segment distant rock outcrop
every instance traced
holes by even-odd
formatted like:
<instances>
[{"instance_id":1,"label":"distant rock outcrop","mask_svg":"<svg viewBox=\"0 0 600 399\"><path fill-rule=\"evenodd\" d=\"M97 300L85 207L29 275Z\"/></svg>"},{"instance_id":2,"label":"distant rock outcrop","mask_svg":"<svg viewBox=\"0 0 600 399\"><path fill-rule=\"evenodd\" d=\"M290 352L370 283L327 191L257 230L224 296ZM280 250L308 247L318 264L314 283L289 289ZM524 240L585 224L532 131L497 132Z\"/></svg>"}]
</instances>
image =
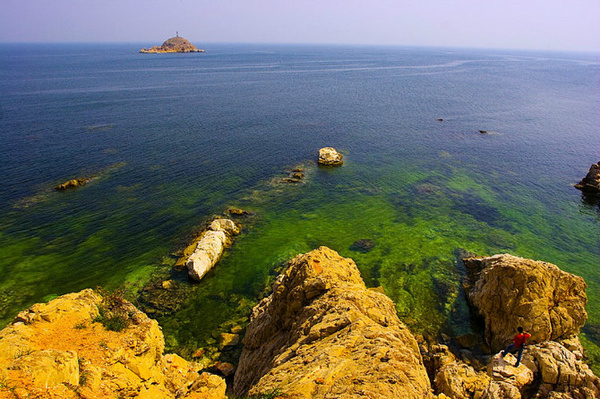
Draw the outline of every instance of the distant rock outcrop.
<instances>
[{"instance_id":1,"label":"distant rock outcrop","mask_svg":"<svg viewBox=\"0 0 600 399\"><path fill-rule=\"evenodd\" d=\"M331 166L339 166L343 164L343 155L335 150L335 148L331 147L324 147L319 150L319 155L318 162L320 165Z\"/></svg>"},{"instance_id":2,"label":"distant rock outcrop","mask_svg":"<svg viewBox=\"0 0 600 399\"><path fill-rule=\"evenodd\" d=\"M587 286L583 278L560 270L557 266L550 263L521 258L505 254L488 257L463 259L469 276L464 284L468 299L485 321L485 338L493 352L497 352L511 342L517 327L521 326L532 335L528 342L533 343L569 338L578 335L587 318L585 307L587 300L585 290Z\"/></svg>"},{"instance_id":3,"label":"distant rock outcrop","mask_svg":"<svg viewBox=\"0 0 600 399\"><path fill-rule=\"evenodd\" d=\"M91 179L92 178L79 178L70 180L56 186L54 190L63 191L70 189L79 187L84 185L88 183Z\"/></svg>"},{"instance_id":4,"label":"distant rock outcrop","mask_svg":"<svg viewBox=\"0 0 600 399\"><path fill-rule=\"evenodd\" d=\"M585 192L595 194L600 194L600 161L596 164L592 164L587 175L577 184L576 183L575 187Z\"/></svg>"},{"instance_id":5,"label":"distant rock outcrop","mask_svg":"<svg viewBox=\"0 0 600 399\"><path fill-rule=\"evenodd\" d=\"M199 52L203 52L206 50L198 49L193 45L186 39L178 36L171 38L167 40L160 46L154 46L148 49L144 48L140 49L140 53L184 53Z\"/></svg>"},{"instance_id":6,"label":"distant rock outcrop","mask_svg":"<svg viewBox=\"0 0 600 399\"><path fill-rule=\"evenodd\" d=\"M431 388L415 338L399 320L393 302L382 293L367 289L354 262L325 247L297 256L277 279L273 287L273 293L255 307L243 341L244 347L234 381L234 394L239 395L256 395L277 389L288 397L299 398L351 398L358 397L381 398L432 398Z\"/></svg>"},{"instance_id":7,"label":"distant rock outcrop","mask_svg":"<svg viewBox=\"0 0 600 399\"><path fill-rule=\"evenodd\" d=\"M90 289L77 293L68 294L55 299L46 304L36 304L19 314L13 323L0 332L0 398L8 387L13 394L5 397L61 399L68 398L107 398L120 397L164 399L186 398L225 399L226 383L221 377L206 373L199 374L200 367L174 354L163 355L164 343L163 335L157 322L138 310L130 303L115 296L109 301Z\"/></svg>"}]
</instances>

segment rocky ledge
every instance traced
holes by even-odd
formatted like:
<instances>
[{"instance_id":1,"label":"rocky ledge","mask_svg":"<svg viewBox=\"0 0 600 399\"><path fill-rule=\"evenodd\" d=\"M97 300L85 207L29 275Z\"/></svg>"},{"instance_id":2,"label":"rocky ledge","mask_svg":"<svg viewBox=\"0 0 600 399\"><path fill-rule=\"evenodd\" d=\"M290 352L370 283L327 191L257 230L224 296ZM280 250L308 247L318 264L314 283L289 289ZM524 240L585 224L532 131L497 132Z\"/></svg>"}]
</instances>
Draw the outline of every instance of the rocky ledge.
<instances>
[{"instance_id":1,"label":"rocky ledge","mask_svg":"<svg viewBox=\"0 0 600 399\"><path fill-rule=\"evenodd\" d=\"M167 40L160 46L154 46L148 49L144 48L140 49L140 53L186 53L199 52L203 52L206 50L198 49L193 45L186 39L178 36L171 38Z\"/></svg>"},{"instance_id":2,"label":"rocky ledge","mask_svg":"<svg viewBox=\"0 0 600 399\"><path fill-rule=\"evenodd\" d=\"M207 373L199 373L200 367L174 354L163 355L164 343L163 335L157 322L138 310L130 303L117 296L102 296L88 289L77 293L64 295L45 304L37 304L19 314L14 322L0 332L0 397L63 399L68 398L105 398L128 397L153 399L174 398L192 398L225 399L226 383L221 377Z\"/></svg>"}]
</instances>

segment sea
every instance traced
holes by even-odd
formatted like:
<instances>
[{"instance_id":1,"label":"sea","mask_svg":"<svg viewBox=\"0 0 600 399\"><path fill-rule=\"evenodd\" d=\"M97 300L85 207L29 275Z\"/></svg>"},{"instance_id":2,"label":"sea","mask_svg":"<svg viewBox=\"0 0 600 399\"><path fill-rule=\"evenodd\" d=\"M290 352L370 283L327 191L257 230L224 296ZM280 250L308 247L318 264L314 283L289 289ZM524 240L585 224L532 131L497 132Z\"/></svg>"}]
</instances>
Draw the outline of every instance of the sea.
<instances>
[{"instance_id":1,"label":"sea","mask_svg":"<svg viewBox=\"0 0 600 399\"><path fill-rule=\"evenodd\" d=\"M433 337L479 333L480 323L466 303L462 283L466 272L459 258L469 253L483 256L504 253L550 262L587 280L589 319L580 336L593 361L600 365L600 207L573 187L600 158L600 58L599 54L446 48L240 44L206 44L204 54L138 54L144 43L112 44L0 44L0 324L5 325L26 307L71 292L100 287L107 292L121 292L162 324L168 350L188 356L198 349L214 345L219 332L236 325L245 328L251 308L267 294L275 277L292 257L324 245L355 261L368 287L380 287L395 301L399 317L417 334ZM181 251L212 218L227 215L231 208L243 209L247 215L234 217L243 228L213 270L199 283L189 281L185 272L172 268ZM316 164L320 147L332 146L344 155L344 166L329 169ZM62 182L83 177L91 179L86 186L61 192L53 189ZM305 178L296 184L284 181L294 169L302 169ZM163 281L171 281L177 289L165 291Z\"/></svg>"}]
</instances>

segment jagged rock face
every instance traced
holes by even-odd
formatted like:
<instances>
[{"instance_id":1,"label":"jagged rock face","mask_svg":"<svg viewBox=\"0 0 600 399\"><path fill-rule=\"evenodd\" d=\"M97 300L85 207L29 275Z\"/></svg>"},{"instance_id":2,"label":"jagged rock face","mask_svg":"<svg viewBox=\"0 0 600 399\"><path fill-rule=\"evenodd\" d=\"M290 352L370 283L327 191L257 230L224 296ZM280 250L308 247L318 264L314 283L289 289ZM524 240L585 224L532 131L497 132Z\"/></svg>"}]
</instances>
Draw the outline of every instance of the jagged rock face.
<instances>
[{"instance_id":1,"label":"jagged rock face","mask_svg":"<svg viewBox=\"0 0 600 399\"><path fill-rule=\"evenodd\" d=\"M482 258L470 258L463 260L469 273L464 285L469 300L483 317L485 322L485 338L493 351L499 351L508 345L516 333L516 327L521 326L532 335L527 343L534 343L571 337L577 335L587 319L585 308L587 300L585 292L587 285L582 278L563 271L553 264L521 258L505 254Z\"/></svg>"},{"instance_id":2,"label":"jagged rock face","mask_svg":"<svg viewBox=\"0 0 600 399\"><path fill-rule=\"evenodd\" d=\"M551 341L540 344L529 346L525 350L520 367L514 367L516 359L509 353L504 359L499 355L494 356L484 372L477 371L472 367L458 360L442 345L432 349L429 355L438 365L434 373L435 377L434 384L438 398L469 399L474 398L500 399L541 398L584 399L600 397L600 379L568 349L556 342Z\"/></svg>"},{"instance_id":3,"label":"jagged rock face","mask_svg":"<svg viewBox=\"0 0 600 399\"><path fill-rule=\"evenodd\" d=\"M318 163L322 165L329 166L338 166L343 164L343 155L335 150L335 148L331 147L324 147L319 150L319 154Z\"/></svg>"},{"instance_id":4,"label":"jagged rock face","mask_svg":"<svg viewBox=\"0 0 600 399\"><path fill-rule=\"evenodd\" d=\"M216 399L225 399L225 381L219 377L207 374L198 375L199 367L175 355L163 355L164 339L157 322L149 318L125 300L121 305L129 320L129 326L121 332L107 331L102 324L94 321L99 315L102 297L88 288L78 293L68 294L44 304L37 304L19 314L13 323L0 332L0 378L6 386L14 388L15 397L72 398L130 397L141 398L187 398L198 397Z\"/></svg>"},{"instance_id":5,"label":"jagged rock face","mask_svg":"<svg viewBox=\"0 0 600 399\"><path fill-rule=\"evenodd\" d=\"M598 194L600 194L600 161L596 164L592 164L586 177L581 180L575 187L583 191Z\"/></svg>"},{"instance_id":6,"label":"jagged rock face","mask_svg":"<svg viewBox=\"0 0 600 399\"><path fill-rule=\"evenodd\" d=\"M556 342L549 341L544 343L527 348L523 358L523 364L538 374L541 382L539 390L540 397L545 397L551 392L567 394L563 397L579 399L600 397L600 378L594 375L588 366L577 359L577 356L562 345Z\"/></svg>"},{"instance_id":7,"label":"jagged rock face","mask_svg":"<svg viewBox=\"0 0 600 399\"><path fill-rule=\"evenodd\" d=\"M278 389L289 397L302 398L347 398L356 397L385 398L431 398L430 384L415 339L410 332L398 319L393 302L382 293L367 289L354 262L325 247L294 258L273 286L273 293L255 307L243 342L244 347L235 377L234 393L238 395L255 395Z\"/></svg>"}]
</instances>

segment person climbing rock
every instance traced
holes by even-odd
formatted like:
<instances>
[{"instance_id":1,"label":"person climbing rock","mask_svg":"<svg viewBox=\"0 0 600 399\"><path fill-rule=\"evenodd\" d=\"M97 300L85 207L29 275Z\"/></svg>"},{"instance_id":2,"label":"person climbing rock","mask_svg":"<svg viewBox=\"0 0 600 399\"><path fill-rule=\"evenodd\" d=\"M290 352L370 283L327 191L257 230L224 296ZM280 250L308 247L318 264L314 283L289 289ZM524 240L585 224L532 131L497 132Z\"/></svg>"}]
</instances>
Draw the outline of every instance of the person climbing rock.
<instances>
[{"instance_id":1,"label":"person climbing rock","mask_svg":"<svg viewBox=\"0 0 600 399\"><path fill-rule=\"evenodd\" d=\"M501 353L502 359L507 353L511 353L518 350L517 361L515 367L519 366L522 356L524 345L527 339L532 336L528 333L524 332L523 327L517 327L518 334L513 337L513 342L506 347Z\"/></svg>"}]
</instances>

